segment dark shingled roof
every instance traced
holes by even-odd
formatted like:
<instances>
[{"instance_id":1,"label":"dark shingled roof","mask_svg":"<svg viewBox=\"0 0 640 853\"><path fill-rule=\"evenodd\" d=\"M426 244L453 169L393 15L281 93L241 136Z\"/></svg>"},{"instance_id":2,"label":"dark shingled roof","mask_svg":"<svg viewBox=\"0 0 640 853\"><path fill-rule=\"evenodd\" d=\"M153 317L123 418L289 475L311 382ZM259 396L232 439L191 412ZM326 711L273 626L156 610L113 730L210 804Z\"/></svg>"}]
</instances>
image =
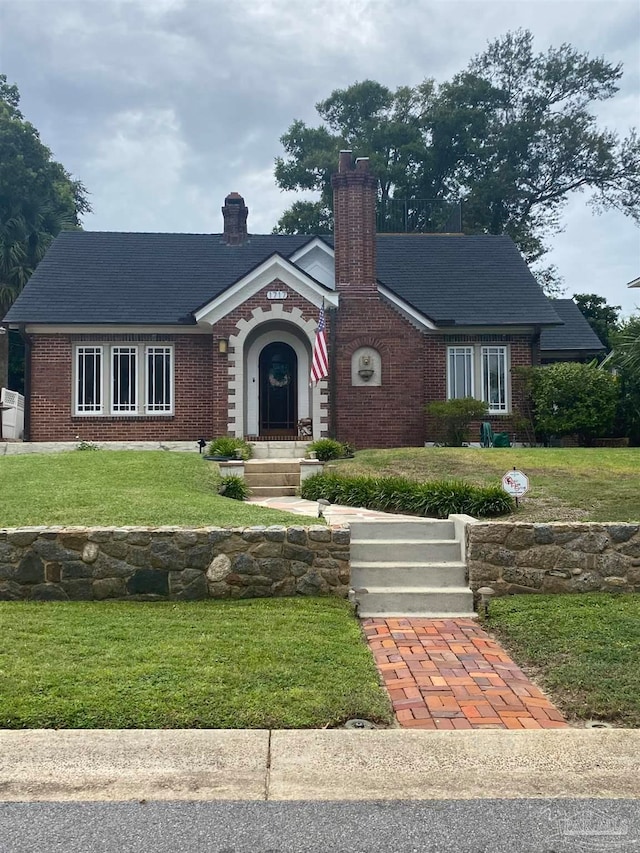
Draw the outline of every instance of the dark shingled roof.
<instances>
[{"instance_id":1,"label":"dark shingled roof","mask_svg":"<svg viewBox=\"0 0 640 853\"><path fill-rule=\"evenodd\" d=\"M254 235L242 246L225 246L220 234L123 233L103 232L61 232L5 319L11 323L194 324L192 312L212 299L276 252L287 258L313 238L305 235ZM559 323L551 302L545 297L511 239L505 236L400 235L378 235L378 281L439 325L543 325ZM323 238L331 246L332 238Z\"/></svg>"},{"instance_id":2,"label":"dark shingled roof","mask_svg":"<svg viewBox=\"0 0 640 853\"><path fill-rule=\"evenodd\" d=\"M606 349L591 327L573 299L555 299L551 301L557 314L563 322L562 326L543 330L541 334L540 345L541 352L552 351L574 351L601 352Z\"/></svg>"}]
</instances>

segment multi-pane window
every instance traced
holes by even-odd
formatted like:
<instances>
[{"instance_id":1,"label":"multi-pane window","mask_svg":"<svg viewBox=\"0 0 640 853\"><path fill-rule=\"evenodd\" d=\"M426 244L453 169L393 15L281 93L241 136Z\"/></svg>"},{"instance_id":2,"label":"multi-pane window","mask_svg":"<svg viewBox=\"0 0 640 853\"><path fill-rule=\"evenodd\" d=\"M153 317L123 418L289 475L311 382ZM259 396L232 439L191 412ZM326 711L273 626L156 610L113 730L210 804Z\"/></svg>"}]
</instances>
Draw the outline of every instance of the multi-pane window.
<instances>
[{"instance_id":1,"label":"multi-pane window","mask_svg":"<svg viewBox=\"0 0 640 853\"><path fill-rule=\"evenodd\" d=\"M82 346L77 348L76 373L76 411L80 414L101 414L103 410L102 357L103 352L101 346Z\"/></svg>"},{"instance_id":2,"label":"multi-pane window","mask_svg":"<svg viewBox=\"0 0 640 853\"><path fill-rule=\"evenodd\" d=\"M488 404L490 412L507 412L506 375L506 348L502 346L483 346L481 350L482 364L482 399Z\"/></svg>"},{"instance_id":3,"label":"multi-pane window","mask_svg":"<svg viewBox=\"0 0 640 853\"><path fill-rule=\"evenodd\" d=\"M448 354L448 397L451 399L473 397L473 351L471 347L449 347Z\"/></svg>"},{"instance_id":4,"label":"multi-pane window","mask_svg":"<svg viewBox=\"0 0 640 853\"><path fill-rule=\"evenodd\" d=\"M102 415L106 413L116 415L173 414L173 347L166 345L101 345L93 346L80 345L76 347L74 412L78 415Z\"/></svg>"},{"instance_id":5,"label":"multi-pane window","mask_svg":"<svg viewBox=\"0 0 640 853\"><path fill-rule=\"evenodd\" d=\"M172 348L164 346L149 346L146 351L147 369L147 397L146 404L148 412L170 412L172 408L171 381L171 362Z\"/></svg>"},{"instance_id":6,"label":"multi-pane window","mask_svg":"<svg viewBox=\"0 0 640 853\"><path fill-rule=\"evenodd\" d=\"M114 414L121 413L133 414L137 412L137 347L113 346L112 351L112 389L111 408Z\"/></svg>"},{"instance_id":7,"label":"multi-pane window","mask_svg":"<svg viewBox=\"0 0 640 853\"><path fill-rule=\"evenodd\" d=\"M495 345L477 346L454 346L448 347L447 373L448 399L476 396L486 402L490 413L495 414L508 412L509 400L507 380L508 374L507 347ZM479 395L474 389L480 389Z\"/></svg>"}]
</instances>

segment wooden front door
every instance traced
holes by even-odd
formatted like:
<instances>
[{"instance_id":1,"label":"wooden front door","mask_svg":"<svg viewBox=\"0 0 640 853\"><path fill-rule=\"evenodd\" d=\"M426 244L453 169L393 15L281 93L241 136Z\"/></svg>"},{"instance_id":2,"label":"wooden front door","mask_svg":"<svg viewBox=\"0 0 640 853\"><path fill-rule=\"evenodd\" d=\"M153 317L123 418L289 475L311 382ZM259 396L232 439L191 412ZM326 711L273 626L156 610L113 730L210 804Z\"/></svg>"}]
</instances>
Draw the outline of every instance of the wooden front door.
<instances>
[{"instance_id":1,"label":"wooden front door","mask_svg":"<svg viewBox=\"0 0 640 853\"><path fill-rule=\"evenodd\" d=\"M264 436L297 436L297 357L293 348L286 343L274 342L264 347L259 358L259 435Z\"/></svg>"}]
</instances>

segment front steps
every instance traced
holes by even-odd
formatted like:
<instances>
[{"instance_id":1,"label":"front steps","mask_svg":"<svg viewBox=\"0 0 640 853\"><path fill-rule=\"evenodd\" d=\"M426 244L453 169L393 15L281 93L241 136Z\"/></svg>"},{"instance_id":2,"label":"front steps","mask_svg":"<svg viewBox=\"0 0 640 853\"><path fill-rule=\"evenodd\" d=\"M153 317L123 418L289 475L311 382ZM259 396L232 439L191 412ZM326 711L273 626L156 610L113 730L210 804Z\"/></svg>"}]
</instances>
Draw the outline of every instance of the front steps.
<instances>
[{"instance_id":1,"label":"front steps","mask_svg":"<svg viewBox=\"0 0 640 853\"><path fill-rule=\"evenodd\" d=\"M454 522L416 519L416 521L395 520L373 521L355 521L351 523L351 582L360 617L372 617L405 616L439 618L474 617L472 592L467 585L462 543L456 538Z\"/></svg>"},{"instance_id":2,"label":"front steps","mask_svg":"<svg viewBox=\"0 0 640 853\"><path fill-rule=\"evenodd\" d=\"M271 497L294 496L300 485L300 464L298 460L278 459L270 459L252 459L244 462L244 479L251 492L251 497Z\"/></svg>"},{"instance_id":3,"label":"front steps","mask_svg":"<svg viewBox=\"0 0 640 853\"><path fill-rule=\"evenodd\" d=\"M252 447L254 460L269 459L275 460L288 459L299 459L305 457L310 441L294 440L289 441L275 440L273 441L262 441L250 442Z\"/></svg>"}]
</instances>

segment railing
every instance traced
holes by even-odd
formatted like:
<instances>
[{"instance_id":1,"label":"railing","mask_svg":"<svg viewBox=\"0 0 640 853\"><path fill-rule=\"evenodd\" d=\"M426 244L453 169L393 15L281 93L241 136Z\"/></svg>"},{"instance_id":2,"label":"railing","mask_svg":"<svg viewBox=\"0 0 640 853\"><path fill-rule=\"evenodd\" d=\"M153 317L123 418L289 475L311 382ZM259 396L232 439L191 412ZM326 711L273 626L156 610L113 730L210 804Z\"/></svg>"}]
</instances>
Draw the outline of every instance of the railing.
<instances>
[{"instance_id":1,"label":"railing","mask_svg":"<svg viewBox=\"0 0 640 853\"><path fill-rule=\"evenodd\" d=\"M438 199L388 199L377 204L377 233L462 233L462 206L460 202L448 202Z\"/></svg>"}]
</instances>

